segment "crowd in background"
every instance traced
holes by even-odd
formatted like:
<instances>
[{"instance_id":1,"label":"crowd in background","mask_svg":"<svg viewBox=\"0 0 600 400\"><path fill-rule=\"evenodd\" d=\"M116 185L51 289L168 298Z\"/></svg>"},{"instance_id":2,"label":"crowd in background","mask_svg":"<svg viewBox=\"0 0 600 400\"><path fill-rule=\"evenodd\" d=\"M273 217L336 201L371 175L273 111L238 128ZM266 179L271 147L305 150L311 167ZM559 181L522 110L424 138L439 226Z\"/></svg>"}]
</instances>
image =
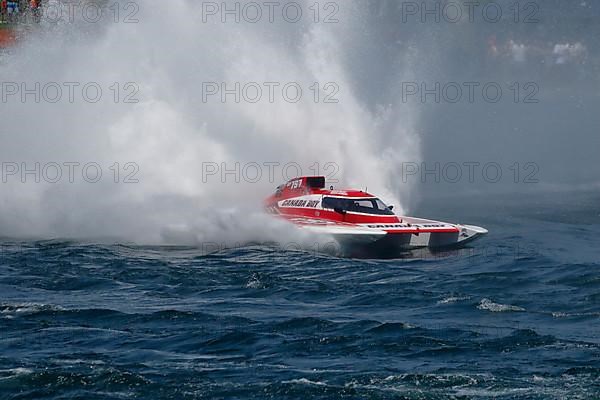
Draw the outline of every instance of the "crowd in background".
<instances>
[{"instance_id":1,"label":"crowd in background","mask_svg":"<svg viewBox=\"0 0 600 400\"><path fill-rule=\"evenodd\" d=\"M578 41L571 42L567 40L555 43L546 43L533 40L529 41L509 39L504 45L500 45L497 40L495 34L488 39L488 55L493 58L504 58L515 64L521 64L533 60L550 65L584 64L588 55L588 49L582 42Z\"/></svg>"},{"instance_id":2,"label":"crowd in background","mask_svg":"<svg viewBox=\"0 0 600 400\"><path fill-rule=\"evenodd\" d=\"M586 70L595 75L600 71L600 43L596 39L598 32L595 16L590 14L590 10L581 4L572 8L574 12L567 16L561 12L555 15L540 15L539 23L514 23L511 19L512 14L498 23L485 23L471 24L464 20L457 24L432 23L419 25L418 20L412 23L401 23L402 19L400 2L395 0L366 0L372 3L372 12L376 19L378 26L389 33L390 39L389 43L396 43L397 47L394 51L406 52L423 32L424 26L428 34L440 29L444 36L451 29L454 39L447 48L455 52L464 52L464 57L456 57L453 53L451 59L472 60L466 65L461 62L460 69L465 71L479 68L483 70L496 67L503 67L507 69L528 70L532 72L554 72L583 70L587 66ZM31 21L40 22L43 7L48 0L0 0L0 23L11 23ZM561 20L567 18L579 20L577 24L562 24ZM473 49L478 49L480 57L473 58ZM445 47L441 46L438 52L443 52ZM450 0L436 0L444 3ZM553 11L552 7L545 11ZM578 27L575 31L572 26ZM482 64L476 61L483 60Z\"/></svg>"},{"instance_id":3,"label":"crowd in background","mask_svg":"<svg viewBox=\"0 0 600 400\"><path fill-rule=\"evenodd\" d=\"M26 16L30 16L39 21L41 10L43 0L0 0L0 23L13 23L21 21Z\"/></svg>"}]
</instances>

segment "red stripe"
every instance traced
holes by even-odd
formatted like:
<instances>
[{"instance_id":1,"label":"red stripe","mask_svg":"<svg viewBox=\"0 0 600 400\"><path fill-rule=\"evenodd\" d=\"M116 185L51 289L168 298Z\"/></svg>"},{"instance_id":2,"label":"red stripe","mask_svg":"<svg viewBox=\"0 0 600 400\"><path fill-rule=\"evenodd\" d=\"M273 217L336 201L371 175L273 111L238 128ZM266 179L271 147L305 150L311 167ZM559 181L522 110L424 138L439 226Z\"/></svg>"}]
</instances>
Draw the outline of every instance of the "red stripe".
<instances>
[{"instance_id":1,"label":"red stripe","mask_svg":"<svg viewBox=\"0 0 600 400\"><path fill-rule=\"evenodd\" d=\"M383 215L371 215L353 214L349 213L345 214L341 214L333 211L318 209L297 208L291 207L287 207L283 208L279 208L280 213L288 217L293 216L313 218L328 220L335 222L340 222L356 224L365 224L370 223L374 224L389 223L400 223L400 219L394 215L385 216Z\"/></svg>"},{"instance_id":2,"label":"red stripe","mask_svg":"<svg viewBox=\"0 0 600 400\"><path fill-rule=\"evenodd\" d=\"M423 229L401 230L385 230L387 233L392 234L406 234L410 233L410 234L433 233L457 233L461 231L457 228L450 228L434 229L428 228L427 229Z\"/></svg>"}]
</instances>

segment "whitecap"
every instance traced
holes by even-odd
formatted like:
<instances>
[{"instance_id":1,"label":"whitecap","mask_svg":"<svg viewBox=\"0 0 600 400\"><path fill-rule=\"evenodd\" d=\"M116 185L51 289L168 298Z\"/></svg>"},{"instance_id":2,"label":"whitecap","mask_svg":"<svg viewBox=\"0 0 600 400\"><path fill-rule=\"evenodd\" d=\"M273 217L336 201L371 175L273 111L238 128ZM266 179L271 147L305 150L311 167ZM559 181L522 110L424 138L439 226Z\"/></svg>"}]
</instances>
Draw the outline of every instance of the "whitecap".
<instances>
[{"instance_id":1,"label":"whitecap","mask_svg":"<svg viewBox=\"0 0 600 400\"><path fill-rule=\"evenodd\" d=\"M4 380L13 378L15 377L28 375L33 374L33 370L28 368L19 367L17 368L2 370L0 370L0 380Z\"/></svg>"},{"instance_id":2,"label":"whitecap","mask_svg":"<svg viewBox=\"0 0 600 400\"><path fill-rule=\"evenodd\" d=\"M0 304L0 313L8 318L17 314L32 314L45 311L63 311L64 308L55 305L35 303L27 302L29 303L14 303L16 304L4 303Z\"/></svg>"},{"instance_id":3,"label":"whitecap","mask_svg":"<svg viewBox=\"0 0 600 400\"><path fill-rule=\"evenodd\" d=\"M581 317L585 318L590 317L599 317L600 313L598 312L592 312L576 313L556 312L552 312L551 315L555 318L562 318Z\"/></svg>"},{"instance_id":4,"label":"whitecap","mask_svg":"<svg viewBox=\"0 0 600 400\"><path fill-rule=\"evenodd\" d=\"M510 312L512 311L517 312L521 312L526 311L524 308L512 305L501 304L499 303L494 303L491 299L483 298L477 307L478 309L483 310L494 312Z\"/></svg>"},{"instance_id":5,"label":"whitecap","mask_svg":"<svg viewBox=\"0 0 600 400\"><path fill-rule=\"evenodd\" d=\"M311 385L322 386L326 386L327 384L323 382L317 381L312 381L305 378L302 378L298 379L293 379L289 381L284 381L281 383L288 384L286 383L299 384Z\"/></svg>"},{"instance_id":6,"label":"whitecap","mask_svg":"<svg viewBox=\"0 0 600 400\"><path fill-rule=\"evenodd\" d=\"M462 301L468 300L471 298L468 296L451 296L438 301L437 304L450 304Z\"/></svg>"},{"instance_id":7,"label":"whitecap","mask_svg":"<svg viewBox=\"0 0 600 400\"><path fill-rule=\"evenodd\" d=\"M260 279L260 278L258 274L254 274L248 281L245 286L246 288L253 289L260 289L264 288L264 286Z\"/></svg>"}]
</instances>

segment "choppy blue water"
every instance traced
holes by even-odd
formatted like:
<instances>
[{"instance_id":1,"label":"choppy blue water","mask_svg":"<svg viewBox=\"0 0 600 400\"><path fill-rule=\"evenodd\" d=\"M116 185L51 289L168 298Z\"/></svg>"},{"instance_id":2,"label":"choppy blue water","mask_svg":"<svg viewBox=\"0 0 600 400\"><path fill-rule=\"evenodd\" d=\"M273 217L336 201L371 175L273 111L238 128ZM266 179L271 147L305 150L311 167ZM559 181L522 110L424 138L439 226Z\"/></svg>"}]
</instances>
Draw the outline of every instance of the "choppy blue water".
<instances>
[{"instance_id":1,"label":"choppy blue water","mask_svg":"<svg viewBox=\"0 0 600 400\"><path fill-rule=\"evenodd\" d=\"M511 201L484 202L480 208L424 205L425 216L448 217L448 212L489 228L492 234L462 251L433 255L415 254L408 259L380 261L342 259L308 252L284 251L268 246L250 246L202 256L196 248L169 248L90 244L71 241L19 241L3 239L0 248L0 399L84 399L353 398L443 399L447 398L548 399L600 398L600 271L598 241L600 234L599 195L539 200Z\"/></svg>"}]
</instances>

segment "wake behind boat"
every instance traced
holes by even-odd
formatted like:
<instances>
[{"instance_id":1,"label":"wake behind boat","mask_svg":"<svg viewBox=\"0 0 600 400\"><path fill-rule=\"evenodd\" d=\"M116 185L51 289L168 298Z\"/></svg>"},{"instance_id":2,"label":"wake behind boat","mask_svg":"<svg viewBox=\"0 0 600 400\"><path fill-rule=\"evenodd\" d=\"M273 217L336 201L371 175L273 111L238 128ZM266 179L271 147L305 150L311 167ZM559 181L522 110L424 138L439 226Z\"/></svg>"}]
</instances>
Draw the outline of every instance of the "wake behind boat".
<instances>
[{"instance_id":1,"label":"wake behind boat","mask_svg":"<svg viewBox=\"0 0 600 400\"><path fill-rule=\"evenodd\" d=\"M392 211L393 207L387 205L376 196L360 190L336 190L332 187L326 189L325 176L307 176L293 179L277 188L276 192L266 199L266 208L268 212L292 223L301 228L315 233L331 235L346 250L350 250L351 254L372 254L387 256L418 248L442 249L462 246L488 233L486 229L476 226L457 224L404 216L398 216Z\"/></svg>"}]
</instances>

